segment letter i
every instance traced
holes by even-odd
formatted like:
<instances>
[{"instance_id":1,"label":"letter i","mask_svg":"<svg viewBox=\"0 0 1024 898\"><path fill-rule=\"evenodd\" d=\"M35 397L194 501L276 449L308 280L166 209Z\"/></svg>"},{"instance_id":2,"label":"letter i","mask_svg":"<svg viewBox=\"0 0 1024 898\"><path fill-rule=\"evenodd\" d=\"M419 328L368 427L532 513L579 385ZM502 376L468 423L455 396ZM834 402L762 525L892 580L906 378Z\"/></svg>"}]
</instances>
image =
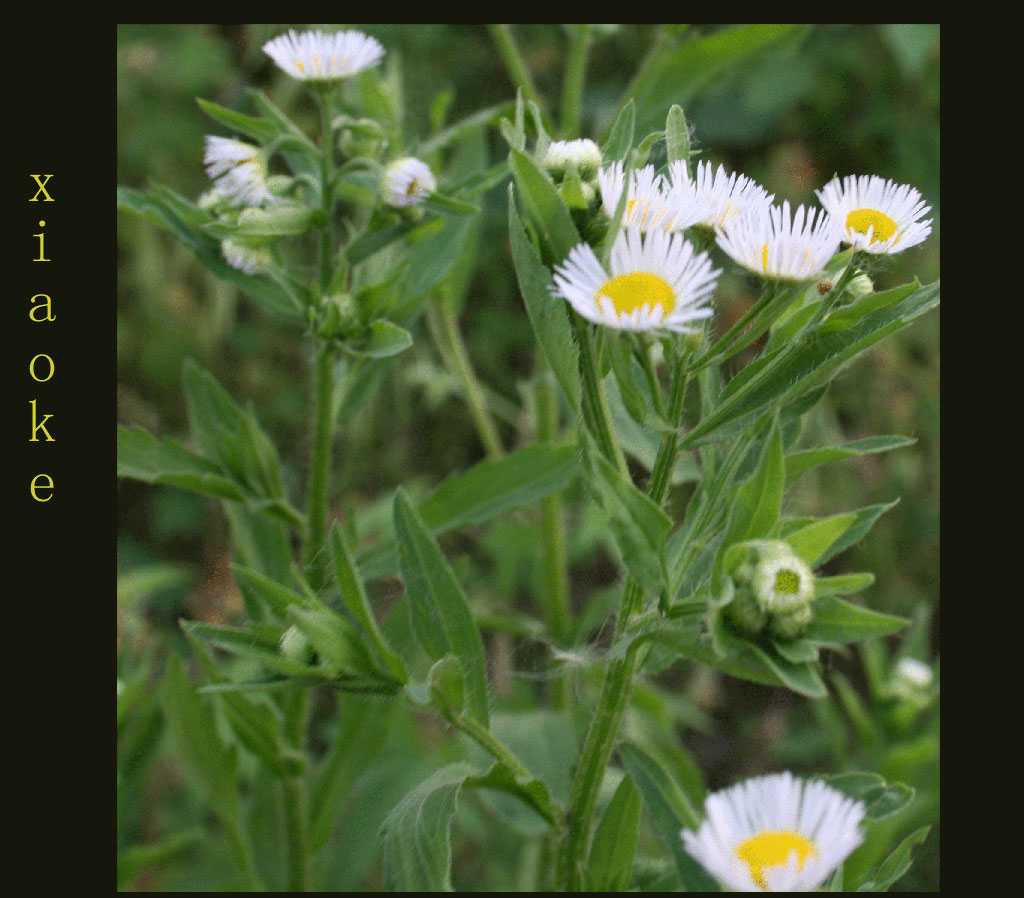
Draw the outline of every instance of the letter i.
<instances>
[{"instance_id":1,"label":"letter i","mask_svg":"<svg viewBox=\"0 0 1024 898\"><path fill-rule=\"evenodd\" d=\"M44 248L44 233L41 232L32 236L39 237L39 257L32 261L51 261L45 257ZM46 222L42 220L38 222L41 228L45 227Z\"/></svg>"}]
</instances>

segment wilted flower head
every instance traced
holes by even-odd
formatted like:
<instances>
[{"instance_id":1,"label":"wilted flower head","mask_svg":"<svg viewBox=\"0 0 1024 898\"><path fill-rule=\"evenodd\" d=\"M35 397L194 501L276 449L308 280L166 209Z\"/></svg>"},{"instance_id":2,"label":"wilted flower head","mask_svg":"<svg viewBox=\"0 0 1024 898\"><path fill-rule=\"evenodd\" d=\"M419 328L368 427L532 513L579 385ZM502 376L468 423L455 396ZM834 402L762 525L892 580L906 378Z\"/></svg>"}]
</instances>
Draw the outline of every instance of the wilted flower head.
<instances>
[{"instance_id":1,"label":"wilted flower head","mask_svg":"<svg viewBox=\"0 0 1024 898\"><path fill-rule=\"evenodd\" d=\"M386 204L395 207L407 207L421 204L436 188L436 181L428 165L415 157L406 157L392 161L384 171L382 178L382 198Z\"/></svg>"},{"instance_id":2,"label":"wilted flower head","mask_svg":"<svg viewBox=\"0 0 1024 898\"><path fill-rule=\"evenodd\" d=\"M738 891L815 891L863 840L859 826L865 815L865 807L821 781L803 781L786 772L753 778L709 796L705 803L706 818L696 833L684 829L681 834L685 849L724 887Z\"/></svg>"},{"instance_id":3,"label":"wilted flower head","mask_svg":"<svg viewBox=\"0 0 1024 898\"><path fill-rule=\"evenodd\" d=\"M207 135L204 158L207 173L215 182L215 189L233 205L256 206L275 199L267 187L267 166L262 151L257 147L235 139Z\"/></svg>"},{"instance_id":4,"label":"wilted flower head","mask_svg":"<svg viewBox=\"0 0 1024 898\"><path fill-rule=\"evenodd\" d=\"M376 39L356 30L328 33L321 31L309 31L300 33L290 30L287 34L278 36L264 44L263 49L285 73L299 80L323 83L335 82L378 64L384 55L384 48Z\"/></svg>"},{"instance_id":5,"label":"wilted flower head","mask_svg":"<svg viewBox=\"0 0 1024 898\"><path fill-rule=\"evenodd\" d=\"M922 242L930 235L932 220L919 221L930 209L916 189L909 185L898 185L894 182L873 176L835 178L816 192L822 205L842 226L842 239L858 249L874 254L891 254L900 252Z\"/></svg>"}]
</instances>

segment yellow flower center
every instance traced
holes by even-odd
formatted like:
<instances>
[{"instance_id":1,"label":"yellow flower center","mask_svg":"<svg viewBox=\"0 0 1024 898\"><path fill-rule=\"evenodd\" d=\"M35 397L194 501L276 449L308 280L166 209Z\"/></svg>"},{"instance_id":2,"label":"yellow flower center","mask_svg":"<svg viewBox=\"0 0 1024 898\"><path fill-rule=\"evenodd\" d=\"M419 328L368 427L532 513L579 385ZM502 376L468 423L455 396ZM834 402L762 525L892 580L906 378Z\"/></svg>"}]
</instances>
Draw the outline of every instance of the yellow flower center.
<instances>
[{"instance_id":1,"label":"yellow flower center","mask_svg":"<svg viewBox=\"0 0 1024 898\"><path fill-rule=\"evenodd\" d=\"M763 246L761 250L761 259L763 272L766 274L768 273L768 264L769 246L766 242Z\"/></svg>"},{"instance_id":2,"label":"yellow flower center","mask_svg":"<svg viewBox=\"0 0 1024 898\"><path fill-rule=\"evenodd\" d=\"M798 858L798 869L802 869L807 857L816 853L813 843L797 832L791 831L776 832L765 831L744 841L735 849L737 856L748 865L752 878L761 890L767 890L768 886L764 876L764 869L785 863L794 851Z\"/></svg>"},{"instance_id":3,"label":"yellow flower center","mask_svg":"<svg viewBox=\"0 0 1024 898\"><path fill-rule=\"evenodd\" d=\"M795 594L799 592L800 582L800 576L794 572L787 569L782 569L777 572L774 588L776 592L781 592L789 594Z\"/></svg>"},{"instance_id":4,"label":"yellow flower center","mask_svg":"<svg viewBox=\"0 0 1024 898\"><path fill-rule=\"evenodd\" d=\"M303 64L300 60L296 60L295 64L297 68L300 72L304 73L305 69Z\"/></svg>"},{"instance_id":5,"label":"yellow flower center","mask_svg":"<svg viewBox=\"0 0 1024 898\"><path fill-rule=\"evenodd\" d=\"M866 208L855 210L849 213L846 220L846 227L866 236L869 229L873 228L871 242L886 242L895 232L897 227L895 222L883 212L873 209Z\"/></svg>"},{"instance_id":6,"label":"yellow flower center","mask_svg":"<svg viewBox=\"0 0 1024 898\"><path fill-rule=\"evenodd\" d=\"M673 310L675 297L671 286L663 279L657 275L645 272L636 272L617 277L605 283L594 299L606 296L611 300L617 312L628 314L645 305L655 306L661 304L663 311L665 317Z\"/></svg>"}]
</instances>

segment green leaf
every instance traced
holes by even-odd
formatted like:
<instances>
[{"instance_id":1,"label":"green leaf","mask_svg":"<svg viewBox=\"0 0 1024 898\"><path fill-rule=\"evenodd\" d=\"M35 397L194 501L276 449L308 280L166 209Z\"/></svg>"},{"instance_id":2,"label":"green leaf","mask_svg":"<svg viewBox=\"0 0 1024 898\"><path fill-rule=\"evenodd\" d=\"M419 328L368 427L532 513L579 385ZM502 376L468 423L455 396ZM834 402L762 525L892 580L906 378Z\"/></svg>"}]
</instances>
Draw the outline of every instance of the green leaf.
<instances>
[{"instance_id":1,"label":"green leaf","mask_svg":"<svg viewBox=\"0 0 1024 898\"><path fill-rule=\"evenodd\" d=\"M510 151L510 164L520 194L540 239L545 258L548 262L555 263L562 261L576 245L581 242L569 210L547 173L528 155L513 147Z\"/></svg>"},{"instance_id":2,"label":"green leaf","mask_svg":"<svg viewBox=\"0 0 1024 898\"><path fill-rule=\"evenodd\" d=\"M813 604L814 618L803 638L813 643L836 644L850 642L874 636L882 636L897 632L911 622L907 619L870 610L844 601L836 596L818 597Z\"/></svg>"},{"instance_id":3,"label":"green leaf","mask_svg":"<svg viewBox=\"0 0 1024 898\"><path fill-rule=\"evenodd\" d=\"M939 300L939 281L919 288L894 305L867 314L850 327L840 330L829 329L829 319L802 339L785 346L747 366L724 389L714 411L689 433L682 443L686 447L699 445L712 439L720 439L762 413L769 404L779 407L826 383L844 366L879 341L901 329L937 305Z\"/></svg>"},{"instance_id":4,"label":"green leaf","mask_svg":"<svg viewBox=\"0 0 1024 898\"><path fill-rule=\"evenodd\" d=\"M883 452L915 444L917 438L895 435L889 436L878 436L850 442L839 446L805 450L788 454L785 461L786 473L786 481L791 482L808 469L824 464L851 457Z\"/></svg>"},{"instance_id":5,"label":"green leaf","mask_svg":"<svg viewBox=\"0 0 1024 898\"><path fill-rule=\"evenodd\" d=\"M375 675L377 670L353 627L342 617L325 606L308 608L293 604L287 608L287 617L307 638L320 657L323 669L333 675L344 673L359 675Z\"/></svg>"},{"instance_id":6,"label":"green leaf","mask_svg":"<svg viewBox=\"0 0 1024 898\"><path fill-rule=\"evenodd\" d=\"M782 439L779 424L776 420L763 444L758 464L751 476L740 485L733 502L729 525L722 541L723 548L727 548L735 543L767 536L778 522L785 480Z\"/></svg>"},{"instance_id":7,"label":"green leaf","mask_svg":"<svg viewBox=\"0 0 1024 898\"><path fill-rule=\"evenodd\" d=\"M566 487L577 471L577 456L573 446L534 444L515 451L500 459L486 459L463 473L450 476L429 496L420 503L418 510L428 528L436 535L458 528L487 521L516 508L532 505ZM396 545L393 537L387 537L359 558L359 569L365 579L393 573L397 567Z\"/></svg>"},{"instance_id":8,"label":"green leaf","mask_svg":"<svg viewBox=\"0 0 1024 898\"><path fill-rule=\"evenodd\" d=\"M313 606L308 598L289 589L260 571L240 564L234 564L232 568L248 609L256 607L265 607L279 618L286 619L288 607L294 604L309 607ZM254 615L259 619L262 615Z\"/></svg>"},{"instance_id":9,"label":"green leaf","mask_svg":"<svg viewBox=\"0 0 1024 898\"><path fill-rule=\"evenodd\" d=\"M126 428L117 424L117 475L149 483L173 485L205 495L241 501L244 497L242 489L233 481L225 477L219 466L191 452L169 438L161 441L139 427Z\"/></svg>"},{"instance_id":10,"label":"green leaf","mask_svg":"<svg viewBox=\"0 0 1024 898\"><path fill-rule=\"evenodd\" d=\"M698 863L685 851L680 835L682 828L696 830L700 824L699 818L681 790L658 762L634 743L626 742L617 747L623 764L653 818L655 831L676 866L685 891L718 891L718 887Z\"/></svg>"},{"instance_id":11,"label":"green leaf","mask_svg":"<svg viewBox=\"0 0 1024 898\"><path fill-rule=\"evenodd\" d=\"M659 595L667 582L665 548L671 521L661 508L627 479L597 450L588 434L581 430L583 469L585 473L585 482L598 504L605 512L612 535L628 570L649 594Z\"/></svg>"},{"instance_id":12,"label":"green leaf","mask_svg":"<svg viewBox=\"0 0 1024 898\"><path fill-rule=\"evenodd\" d=\"M451 874L451 829L456 800L466 778L473 773L468 765L459 763L442 768L406 795L387 816L381 828L388 889L398 891L452 891Z\"/></svg>"},{"instance_id":13,"label":"green leaf","mask_svg":"<svg viewBox=\"0 0 1024 898\"><path fill-rule=\"evenodd\" d=\"M495 124L503 117L513 112L515 103L507 101L486 108L469 115L440 132L420 145L416 155L421 158L461 141L478 129Z\"/></svg>"},{"instance_id":14,"label":"green leaf","mask_svg":"<svg viewBox=\"0 0 1024 898\"><path fill-rule=\"evenodd\" d=\"M601 149L605 163L624 160L633 144L636 115L636 103L631 99L621 110L612 126L607 140Z\"/></svg>"},{"instance_id":15,"label":"green leaf","mask_svg":"<svg viewBox=\"0 0 1024 898\"><path fill-rule=\"evenodd\" d=\"M930 830L930 826L925 826L916 830L906 837L895 850L878 868L872 878L858 887L858 891L887 891L909 870L912 863L912 850L924 841Z\"/></svg>"},{"instance_id":16,"label":"green leaf","mask_svg":"<svg viewBox=\"0 0 1024 898\"><path fill-rule=\"evenodd\" d=\"M179 657L171 655L161 688L161 705L175 740L178 756L192 778L204 787L212 808L227 828L240 829L241 816L237 785L237 752L222 742L217 730L214 715L208 699L201 697L190 680Z\"/></svg>"},{"instance_id":17,"label":"green leaf","mask_svg":"<svg viewBox=\"0 0 1024 898\"><path fill-rule=\"evenodd\" d=\"M891 503L869 506L855 511L812 520L809 524L802 521L782 521L779 534L809 566L820 566L857 542L866 534L881 515L896 505L898 500Z\"/></svg>"},{"instance_id":18,"label":"green leaf","mask_svg":"<svg viewBox=\"0 0 1024 898\"><path fill-rule=\"evenodd\" d=\"M683 110L679 105L672 105L667 116L665 138L668 164L680 160L688 161L690 154L690 137L688 127Z\"/></svg>"},{"instance_id":19,"label":"green leaf","mask_svg":"<svg viewBox=\"0 0 1024 898\"><path fill-rule=\"evenodd\" d=\"M619 892L628 890L638 834L641 806L640 796L630 777L626 776L621 781L599 822L591 848L587 871L589 880L588 890L600 892Z\"/></svg>"},{"instance_id":20,"label":"green leaf","mask_svg":"<svg viewBox=\"0 0 1024 898\"><path fill-rule=\"evenodd\" d=\"M855 573L830 577L815 577L815 594L817 599L821 599L827 596L843 596L855 594L868 588L876 581L873 573Z\"/></svg>"},{"instance_id":21,"label":"green leaf","mask_svg":"<svg viewBox=\"0 0 1024 898\"><path fill-rule=\"evenodd\" d=\"M265 118L246 115L197 97L196 101L202 110L213 119L231 130L243 134L264 144L280 134L280 128Z\"/></svg>"},{"instance_id":22,"label":"green leaf","mask_svg":"<svg viewBox=\"0 0 1024 898\"><path fill-rule=\"evenodd\" d=\"M342 344L344 350L354 356L364 356L372 358L385 358L398 354L412 345L412 336L406 329L385 319L376 319L369 324L364 335L357 340L346 342Z\"/></svg>"},{"instance_id":23,"label":"green leaf","mask_svg":"<svg viewBox=\"0 0 1024 898\"><path fill-rule=\"evenodd\" d=\"M147 870L157 870L199 847L204 842L204 832L200 829L196 828L173 833L155 842L131 846L117 853L117 886L120 891L134 880L138 875Z\"/></svg>"},{"instance_id":24,"label":"green leaf","mask_svg":"<svg viewBox=\"0 0 1024 898\"><path fill-rule=\"evenodd\" d=\"M579 411L581 390L577 349L566 312L566 302L551 294L551 273L540 259L525 233L516 209L513 186L509 185L509 227L511 247L519 286L530 321L544 355L572 409Z\"/></svg>"},{"instance_id":25,"label":"green leaf","mask_svg":"<svg viewBox=\"0 0 1024 898\"><path fill-rule=\"evenodd\" d=\"M334 562L335 573L343 601L356 619L360 622L382 660L400 682L404 683L409 679L403 660L391 649L380 630L362 582L357 573L354 560L343 529L336 524L332 528L330 536Z\"/></svg>"},{"instance_id":26,"label":"green leaf","mask_svg":"<svg viewBox=\"0 0 1024 898\"><path fill-rule=\"evenodd\" d=\"M416 242L409 254L407 267L401 283L403 294L410 300L418 299L443 282L454 270L470 238L475 219L473 215L460 214L456 216L436 219L444 223L436 233L431 233ZM395 310L392 316L404 321L403 310Z\"/></svg>"},{"instance_id":27,"label":"green leaf","mask_svg":"<svg viewBox=\"0 0 1024 898\"><path fill-rule=\"evenodd\" d=\"M748 24L720 29L709 35L689 40L660 59L654 71L647 73L642 84L637 84L634 93L638 108L641 128L653 127L667 105L672 102L684 105L705 87L762 51L800 34L800 26L791 24Z\"/></svg>"},{"instance_id":28,"label":"green leaf","mask_svg":"<svg viewBox=\"0 0 1024 898\"><path fill-rule=\"evenodd\" d=\"M889 783L880 774L865 772L851 772L821 776L826 783L846 795L864 804L867 818L874 821L882 820L897 813L910 804L915 794L914 789L902 783Z\"/></svg>"},{"instance_id":29,"label":"green leaf","mask_svg":"<svg viewBox=\"0 0 1024 898\"><path fill-rule=\"evenodd\" d=\"M298 297L289 293L278 283L263 276L246 274L228 264L223 257L219 241L205 232L202 225L211 221L211 216L164 187L160 196L153 193L145 194L121 186L117 190L117 205L119 210L130 211L171 232L180 239L192 250L199 262L225 282L241 288L251 297L275 315L296 323L304 322L303 304Z\"/></svg>"},{"instance_id":30,"label":"green leaf","mask_svg":"<svg viewBox=\"0 0 1024 898\"><path fill-rule=\"evenodd\" d=\"M450 652L459 660L466 678L467 706L470 714L486 726L488 721L487 687L484 648L466 598L437 544L404 490L399 488L394 501L394 523L400 550L402 575L405 581L414 629L418 640L431 657L437 661Z\"/></svg>"}]
</instances>

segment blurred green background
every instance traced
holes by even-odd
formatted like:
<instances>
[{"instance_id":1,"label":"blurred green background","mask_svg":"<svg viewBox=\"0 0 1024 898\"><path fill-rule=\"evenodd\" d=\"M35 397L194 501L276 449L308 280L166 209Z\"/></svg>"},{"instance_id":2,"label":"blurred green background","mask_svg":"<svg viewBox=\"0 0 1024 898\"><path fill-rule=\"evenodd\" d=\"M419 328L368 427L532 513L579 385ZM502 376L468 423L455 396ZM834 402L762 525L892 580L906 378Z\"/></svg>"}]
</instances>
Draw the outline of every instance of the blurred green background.
<instances>
[{"instance_id":1,"label":"blurred green background","mask_svg":"<svg viewBox=\"0 0 1024 898\"><path fill-rule=\"evenodd\" d=\"M868 353L840 377L806 423L802 439L808 446L896 432L918 438L915 447L861 457L806 473L788 499L788 514L824 514L903 497L861 544L830 563L829 572L871 570L878 581L862 598L873 607L914 618L911 636L833 659L838 702L814 702L677 663L658 676L659 695L681 696L673 726L713 789L766 770L873 769L916 786L919 798L891 824L901 834L938 816L937 708L924 703L915 715L897 708L889 688L891 663L903 654L934 662L938 644L939 315L933 314ZM879 290L918 277L924 284L939 277L939 30L937 25L808 26L711 81L683 104L703 157L751 176L782 200L806 204L833 174L876 174L916 186L932 206L933 234L925 244L879 262L872 275ZM176 239L132 215L118 216L118 419L164 436L187 437L181 375L184 359L197 359L235 396L254 403L266 431L275 437L294 496L303 482L308 451L309 371L304 342L200 267ZM202 167L203 135L225 132L202 115L195 96L251 113L245 89L258 86L310 133L316 132L315 110L298 83L282 76L259 47L288 25L122 25L117 42L118 183L142 189L154 179L193 199L210 186ZM178 644L177 617L225 623L240 611L224 517L216 503L179 490L119 480L119 676L127 682L150 659ZM456 382L420 324L414 347L399 357L369 403L338 433L335 509L363 509L400 483L432 485L484 456ZM486 195L478 254L460 321L472 361L488 389L508 447L518 438L521 404L534 368L534 343L509 258L505 190L502 186ZM356 761L321 875L327 889L379 888L384 880L372 846L380 818L448 752L434 723L389 710L382 718L384 754ZM427 135L432 102L441 91L451 92L450 120L515 96L512 85L483 25L359 25L402 61L409 135ZM159 713L152 709L119 750L130 762L119 809L120 843L136 845L204 825L160 736ZM630 79L652 44L676 37L675 26L598 26L589 60L580 136L598 136L608 124ZM512 516L481 534L461 572L496 612L528 606L535 551L529 519ZM577 611L616 578L615 570L590 516L576 503L570 516L570 552ZM543 683L530 646L499 632L488 641L496 692L508 708L534 706ZM126 888L217 888L223 874L215 842L198 851L187 838L158 876L145 864L128 872ZM556 108L568 39L560 25L523 25L512 29L542 94ZM473 851L486 827L467 809L456 822L455 886L514 889L530 881L504 878ZM728 327L756 298L754 283L727 275L716 294L716 328ZM931 890L938 888L938 827L898 889ZM322 706L323 727L347 713L359 717L367 698ZM493 131L488 138L491 165L505 156L504 142ZM640 135L663 126L670 95L659 115L637 125ZM587 688L594 672L582 666L578 688ZM722 26L700 25L691 34L713 34ZM496 845L495 858L520 848ZM397 587L378 583L378 599Z\"/></svg>"}]
</instances>

